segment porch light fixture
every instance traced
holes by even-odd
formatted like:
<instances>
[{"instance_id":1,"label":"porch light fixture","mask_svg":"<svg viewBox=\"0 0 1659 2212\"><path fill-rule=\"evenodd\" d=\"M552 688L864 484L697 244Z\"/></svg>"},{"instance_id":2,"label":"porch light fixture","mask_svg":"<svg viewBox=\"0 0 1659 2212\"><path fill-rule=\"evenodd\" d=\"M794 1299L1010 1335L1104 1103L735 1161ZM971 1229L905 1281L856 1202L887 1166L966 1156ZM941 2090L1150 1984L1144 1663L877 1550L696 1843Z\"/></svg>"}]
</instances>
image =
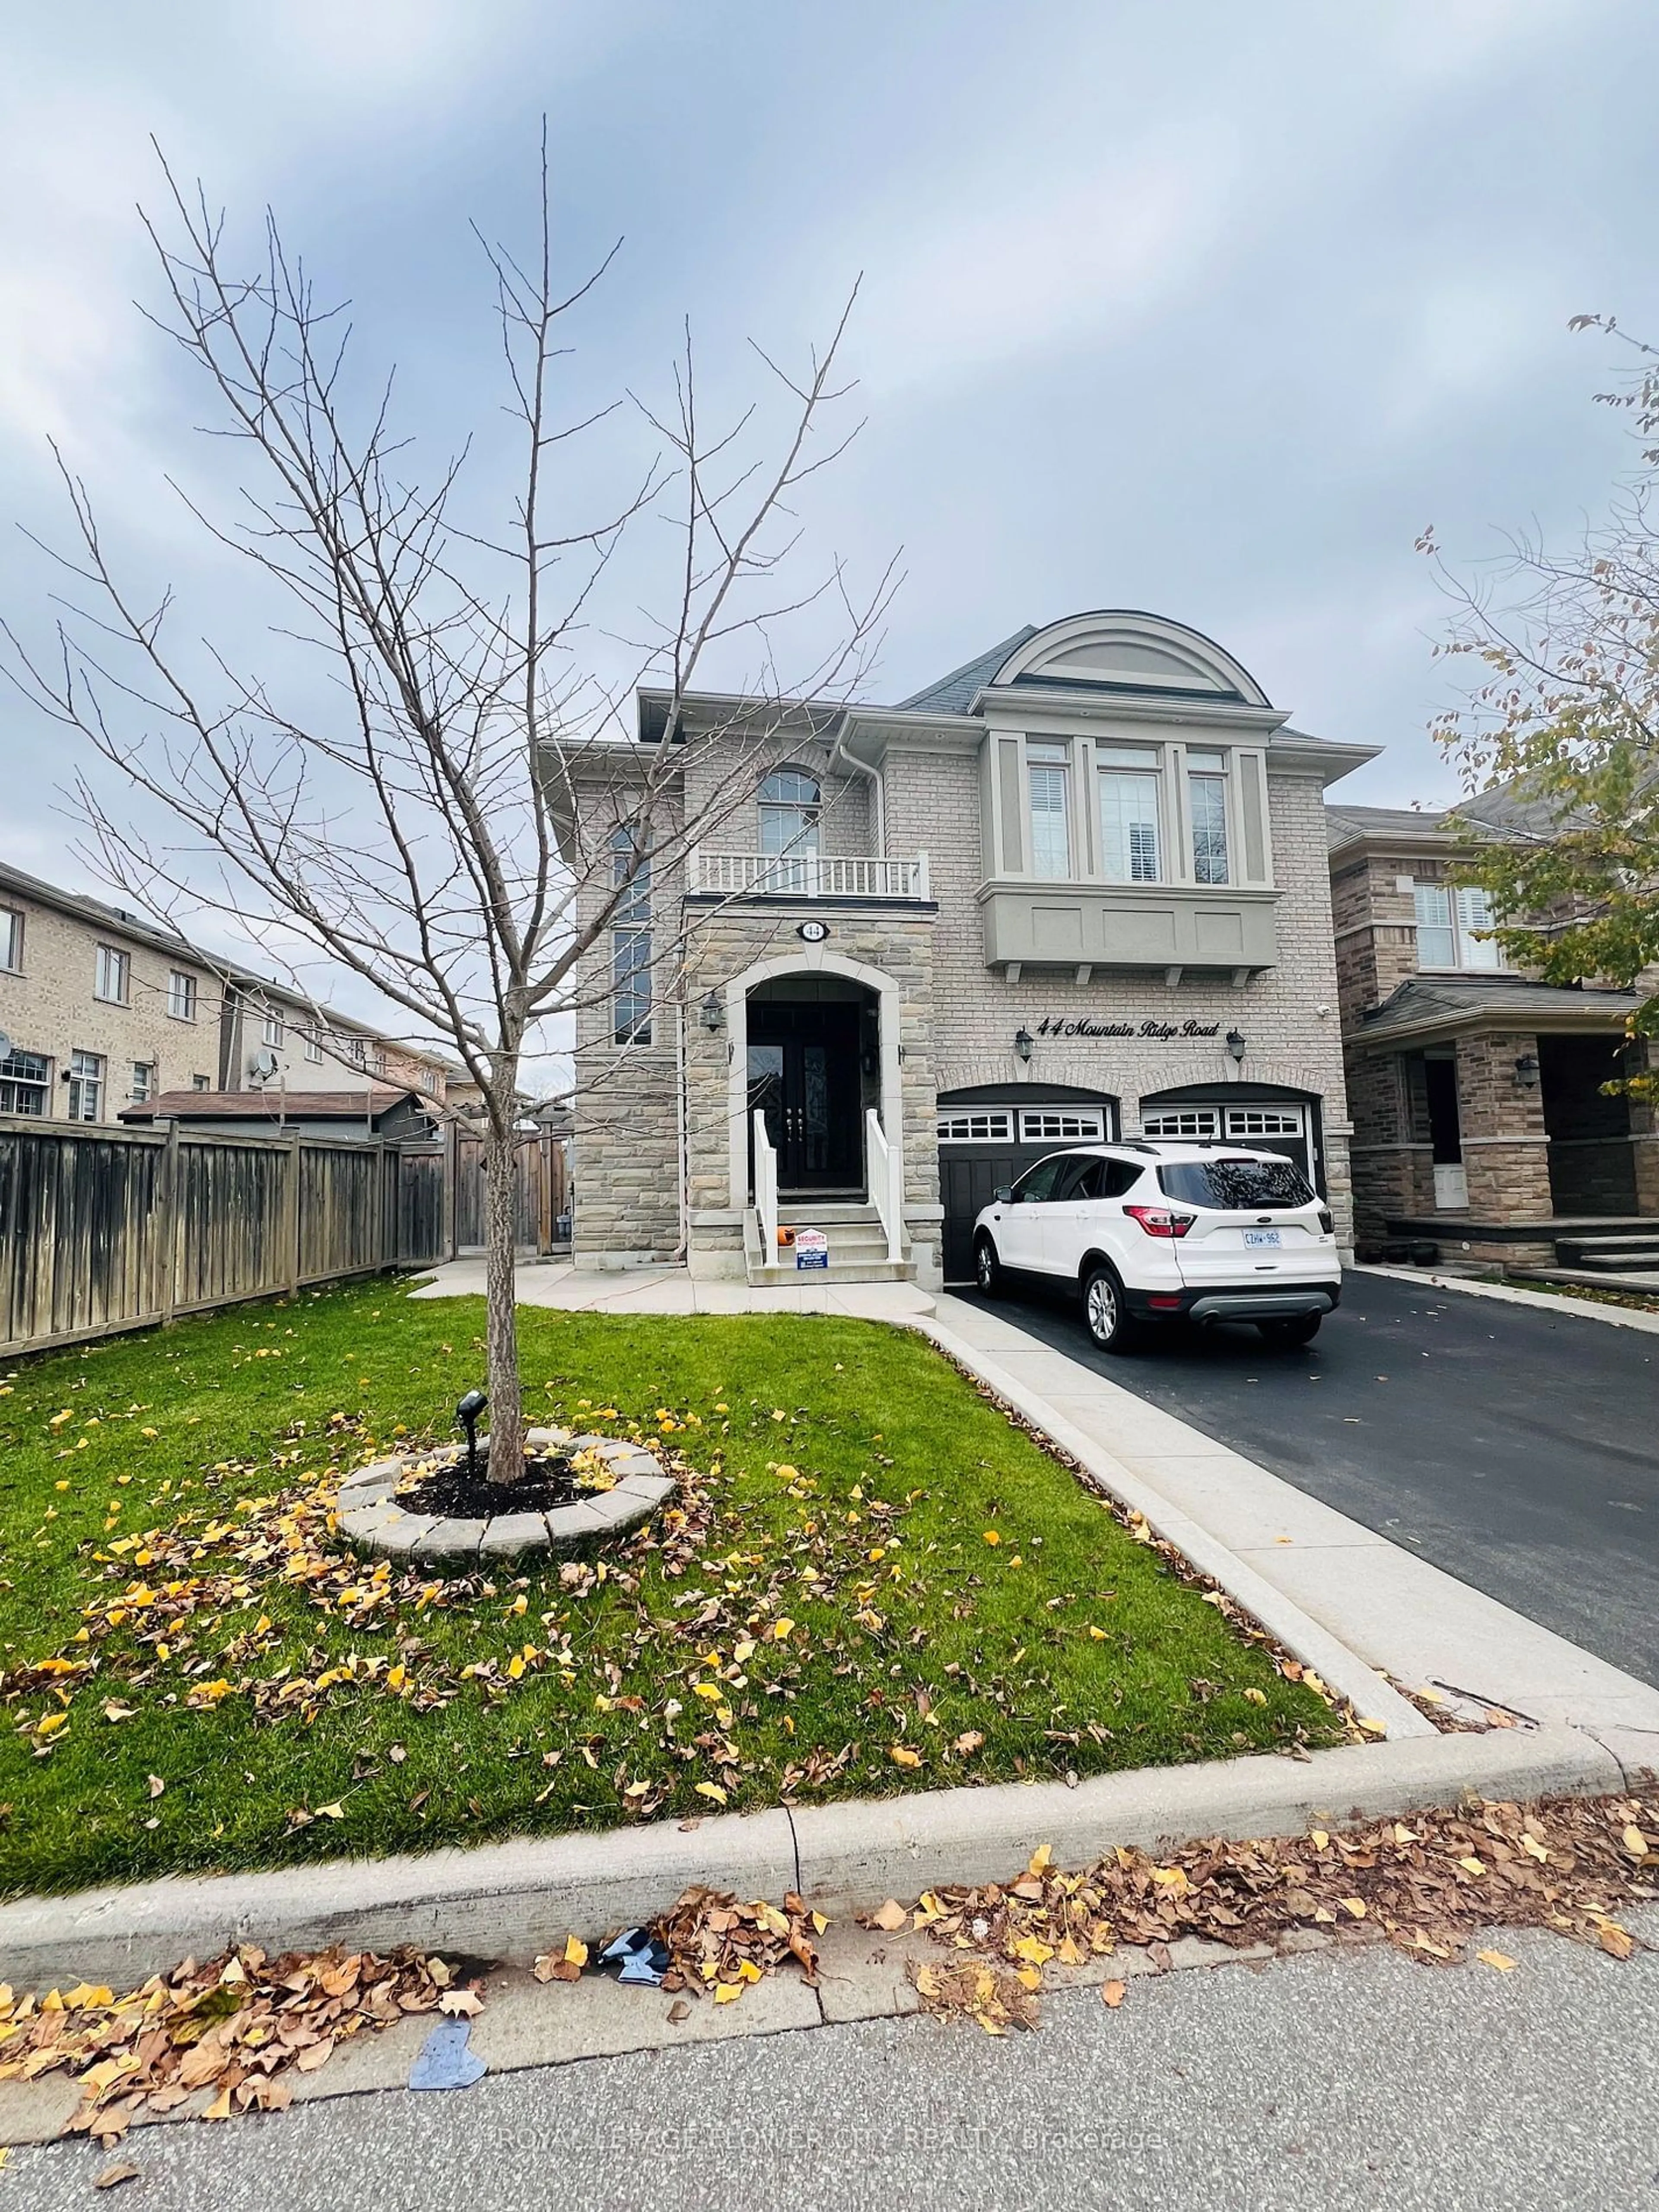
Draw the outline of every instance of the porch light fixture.
<instances>
[{"instance_id":1,"label":"porch light fixture","mask_svg":"<svg viewBox=\"0 0 1659 2212\"><path fill-rule=\"evenodd\" d=\"M726 1017L723 1002L716 991L711 988L701 1003L701 1018L702 1028L712 1033L718 1032L725 1026Z\"/></svg>"},{"instance_id":2,"label":"porch light fixture","mask_svg":"<svg viewBox=\"0 0 1659 2212\"><path fill-rule=\"evenodd\" d=\"M1526 1053L1518 1057L1515 1062L1515 1076L1518 1086L1524 1089L1534 1089L1539 1086L1540 1076L1540 1062L1536 1054Z\"/></svg>"},{"instance_id":3,"label":"porch light fixture","mask_svg":"<svg viewBox=\"0 0 1659 2212\"><path fill-rule=\"evenodd\" d=\"M1247 1048L1247 1040L1242 1032L1235 1029L1229 1031L1224 1040L1227 1050L1236 1064L1242 1064Z\"/></svg>"},{"instance_id":4,"label":"porch light fixture","mask_svg":"<svg viewBox=\"0 0 1659 2212\"><path fill-rule=\"evenodd\" d=\"M1029 1064L1032 1055L1033 1040L1028 1030L1022 1026L1017 1030L1013 1042L1014 1050L1022 1062Z\"/></svg>"}]
</instances>

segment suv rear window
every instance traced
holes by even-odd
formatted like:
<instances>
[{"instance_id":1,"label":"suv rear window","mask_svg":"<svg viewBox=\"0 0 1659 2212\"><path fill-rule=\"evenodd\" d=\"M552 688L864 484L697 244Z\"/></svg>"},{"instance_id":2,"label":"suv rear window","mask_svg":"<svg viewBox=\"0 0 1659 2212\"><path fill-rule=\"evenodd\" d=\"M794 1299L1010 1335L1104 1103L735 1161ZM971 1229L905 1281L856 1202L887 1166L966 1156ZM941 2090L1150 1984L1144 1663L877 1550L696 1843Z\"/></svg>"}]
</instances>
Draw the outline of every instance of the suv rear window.
<instances>
[{"instance_id":1,"label":"suv rear window","mask_svg":"<svg viewBox=\"0 0 1659 2212\"><path fill-rule=\"evenodd\" d=\"M1158 1169L1159 1185L1167 1196L1188 1204L1224 1210L1255 1210L1302 1206L1313 1202L1314 1194L1298 1169L1289 1160L1261 1160L1237 1158L1218 1158L1166 1164Z\"/></svg>"}]
</instances>

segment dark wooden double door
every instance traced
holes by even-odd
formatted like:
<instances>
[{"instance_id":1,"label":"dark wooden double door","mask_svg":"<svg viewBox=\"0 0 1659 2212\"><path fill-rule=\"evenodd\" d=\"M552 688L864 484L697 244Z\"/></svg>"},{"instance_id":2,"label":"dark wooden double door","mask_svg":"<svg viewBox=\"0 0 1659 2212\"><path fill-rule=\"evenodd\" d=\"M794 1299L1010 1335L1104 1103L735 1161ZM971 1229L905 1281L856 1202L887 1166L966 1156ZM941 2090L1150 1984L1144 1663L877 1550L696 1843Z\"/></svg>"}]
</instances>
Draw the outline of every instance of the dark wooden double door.
<instances>
[{"instance_id":1,"label":"dark wooden double door","mask_svg":"<svg viewBox=\"0 0 1659 2212\"><path fill-rule=\"evenodd\" d=\"M861 1192L864 1182L860 1066L860 1011L854 1002L791 1003L751 1001L748 1018L747 1072L751 1151L754 1111L763 1114L769 1139L778 1155L778 1187L782 1193Z\"/></svg>"}]
</instances>

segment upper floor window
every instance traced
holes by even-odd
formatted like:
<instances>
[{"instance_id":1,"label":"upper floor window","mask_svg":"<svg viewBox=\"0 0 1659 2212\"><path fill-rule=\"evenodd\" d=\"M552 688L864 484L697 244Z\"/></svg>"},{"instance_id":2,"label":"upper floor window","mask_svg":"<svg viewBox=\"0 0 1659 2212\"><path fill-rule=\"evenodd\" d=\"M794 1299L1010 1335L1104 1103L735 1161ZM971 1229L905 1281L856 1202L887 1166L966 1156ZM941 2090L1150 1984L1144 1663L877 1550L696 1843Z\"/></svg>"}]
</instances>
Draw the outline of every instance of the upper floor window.
<instances>
[{"instance_id":1,"label":"upper floor window","mask_svg":"<svg viewBox=\"0 0 1659 2212\"><path fill-rule=\"evenodd\" d=\"M190 972L175 969L169 972L167 1011L171 1018L192 1022L197 1018L197 979Z\"/></svg>"},{"instance_id":2,"label":"upper floor window","mask_svg":"<svg viewBox=\"0 0 1659 2212\"><path fill-rule=\"evenodd\" d=\"M14 1048L0 1062L0 1112L40 1117L46 1116L50 1071L47 1057Z\"/></svg>"},{"instance_id":3,"label":"upper floor window","mask_svg":"<svg viewBox=\"0 0 1659 2212\"><path fill-rule=\"evenodd\" d=\"M1097 749L1103 874L1113 882L1155 882L1160 879L1159 782L1156 755L1138 748Z\"/></svg>"},{"instance_id":4,"label":"upper floor window","mask_svg":"<svg viewBox=\"0 0 1659 2212\"><path fill-rule=\"evenodd\" d=\"M277 1010L267 1007L264 1012L262 1020L262 1042L266 1048L281 1048L284 1040L284 1019Z\"/></svg>"},{"instance_id":5,"label":"upper floor window","mask_svg":"<svg viewBox=\"0 0 1659 2212\"><path fill-rule=\"evenodd\" d=\"M0 906L0 971L20 972L22 963L23 915L20 911Z\"/></svg>"},{"instance_id":6,"label":"upper floor window","mask_svg":"<svg viewBox=\"0 0 1659 2212\"><path fill-rule=\"evenodd\" d=\"M303 1032L304 1054L307 1060L313 1063L320 1062L324 1057L321 1034L315 1026L307 1024Z\"/></svg>"},{"instance_id":7,"label":"upper floor window","mask_svg":"<svg viewBox=\"0 0 1659 2212\"><path fill-rule=\"evenodd\" d=\"M155 1092L155 1066L153 1062L136 1061L131 1064L131 1102L140 1104L149 1103Z\"/></svg>"},{"instance_id":8,"label":"upper floor window","mask_svg":"<svg viewBox=\"0 0 1659 2212\"><path fill-rule=\"evenodd\" d=\"M636 831L631 827L623 827L611 838L614 886L619 890L612 935L613 1037L616 1043L650 1044L652 1003L651 856L639 848Z\"/></svg>"},{"instance_id":9,"label":"upper floor window","mask_svg":"<svg viewBox=\"0 0 1659 2212\"><path fill-rule=\"evenodd\" d=\"M126 951L101 944L96 948L94 994L99 1000L125 1006L129 997L131 956Z\"/></svg>"},{"instance_id":10,"label":"upper floor window","mask_svg":"<svg viewBox=\"0 0 1659 2212\"><path fill-rule=\"evenodd\" d=\"M817 853L819 842L821 795L819 783L808 773L794 767L774 770L762 783L759 794L759 820L761 850L763 854Z\"/></svg>"},{"instance_id":11,"label":"upper floor window","mask_svg":"<svg viewBox=\"0 0 1659 2212\"><path fill-rule=\"evenodd\" d=\"M212 1087L211 1078L206 1073L198 1073L191 1075L191 1087L193 1091L202 1093L210 1091Z\"/></svg>"},{"instance_id":12,"label":"upper floor window","mask_svg":"<svg viewBox=\"0 0 1659 2212\"><path fill-rule=\"evenodd\" d=\"M360 1036L349 1036L343 1040L343 1056L349 1064L359 1069L366 1069L368 1056L366 1041Z\"/></svg>"},{"instance_id":13,"label":"upper floor window","mask_svg":"<svg viewBox=\"0 0 1659 2212\"><path fill-rule=\"evenodd\" d=\"M613 915L614 927L648 927L651 920L652 862L649 852L639 852L635 829L626 826L615 831L611 837L613 888L620 892Z\"/></svg>"},{"instance_id":14,"label":"upper floor window","mask_svg":"<svg viewBox=\"0 0 1659 2212\"><path fill-rule=\"evenodd\" d=\"M1186 757L1191 830L1194 880L1200 884L1224 884L1230 881L1227 818L1226 761L1225 752L1188 750Z\"/></svg>"},{"instance_id":15,"label":"upper floor window","mask_svg":"<svg viewBox=\"0 0 1659 2212\"><path fill-rule=\"evenodd\" d=\"M1068 878L1072 872L1069 811L1069 749L1062 743L1052 741L1027 741L1027 758L1033 875L1053 879Z\"/></svg>"},{"instance_id":16,"label":"upper floor window","mask_svg":"<svg viewBox=\"0 0 1659 2212\"><path fill-rule=\"evenodd\" d=\"M101 1056L77 1049L70 1052L68 1116L72 1121L95 1122L100 1121L103 1085L104 1061Z\"/></svg>"},{"instance_id":17,"label":"upper floor window","mask_svg":"<svg viewBox=\"0 0 1659 2212\"><path fill-rule=\"evenodd\" d=\"M1473 933L1493 927L1490 901L1483 889L1419 881L1413 885L1419 966L1426 969L1498 969L1502 964L1498 945L1493 939L1479 939Z\"/></svg>"}]
</instances>

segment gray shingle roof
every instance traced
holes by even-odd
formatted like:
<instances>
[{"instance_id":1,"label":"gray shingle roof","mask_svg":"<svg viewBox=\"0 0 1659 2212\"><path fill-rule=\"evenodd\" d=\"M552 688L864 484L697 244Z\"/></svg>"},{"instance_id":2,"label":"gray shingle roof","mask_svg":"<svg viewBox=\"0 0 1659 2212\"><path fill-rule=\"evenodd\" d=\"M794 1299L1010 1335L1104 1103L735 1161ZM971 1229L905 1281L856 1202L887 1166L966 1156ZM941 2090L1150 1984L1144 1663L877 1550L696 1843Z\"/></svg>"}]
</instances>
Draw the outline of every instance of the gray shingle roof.
<instances>
[{"instance_id":1,"label":"gray shingle roof","mask_svg":"<svg viewBox=\"0 0 1659 2212\"><path fill-rule=\"evenodd\" d=\"M1379 807L1343 804L1327 805L1328 844L1334 850L1362 836L1395 834L1411 838L1440 832L1447 818L1443 810Z\"/></svg>"},{"instance_id":2,"label":"gray shingle roof","mask_svg":"<svg viewBox=\"0 0 1659 2212\"><path fill-rule=\"evenodd\" d=\"M1362 1037L1367 1042L1397 1032L1418 1034L1440 1025L1449 1029L1474 1020L1513 1022L1522 1028L1542 1019L1557 1027L1563 1019L1580 1020L1587 1030L1614 1026L1644 1001L1639 993L1558 987L1505 975L1413 977L1401 983L1388 1000L1363 1017Z\"/></svg>"},{"instance_id":3,"label":"gray shingle roof","mask_svg":"<svg viewBox=\"0 0 1659 2212\"><path fill-rule=\"evenodd\" d=\"M1004 660L1018 646L1036 634L1036 626L1028 624L996 646L898 703L898 710L964 714L977 691L990 681Z\"/></svg>"}]
</instances>

